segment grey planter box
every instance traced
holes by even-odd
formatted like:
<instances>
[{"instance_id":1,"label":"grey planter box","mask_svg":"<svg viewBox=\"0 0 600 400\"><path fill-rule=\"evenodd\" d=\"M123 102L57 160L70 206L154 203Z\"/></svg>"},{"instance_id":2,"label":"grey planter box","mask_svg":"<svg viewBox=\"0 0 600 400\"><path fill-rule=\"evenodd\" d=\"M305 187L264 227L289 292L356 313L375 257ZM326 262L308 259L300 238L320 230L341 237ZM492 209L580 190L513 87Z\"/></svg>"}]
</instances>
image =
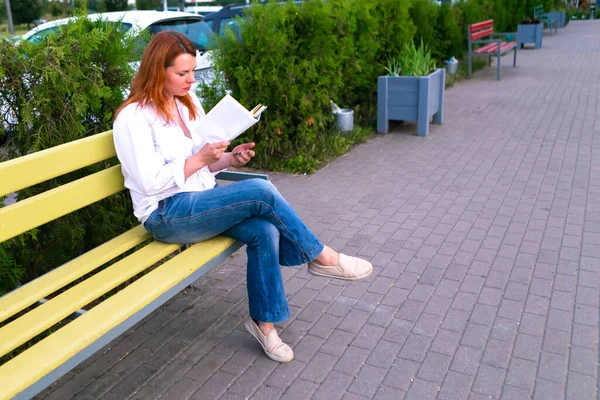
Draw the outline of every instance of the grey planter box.
<instances>
[{"instance_id":1,"label":"grey planter box","mask_svg":"<svg viewBox=\"0 0 600 400\"><path fill-rule=\"evenodd\" d=\"M422 77L402 77L382 76L378 77L377 114L377 132L381 134L389 133L389 120L417 121L417 135L426 136L429 131L429 120L433 115L433 123L440 125L443 121L443 109L445 85L445 69L438 69L430 75Z\"/></svg>"},{"instance_id":2,"label":"grey planter box","mask_svg":"<svg viewBox=\"0 0 600 400\"><path fill-rule=\"evenodd\" d=\"M559 28L563 28L568 24L568 20L566 17L566 12L564 11L557 11L553 12L548 12L543 14L549 19L553 21L554 20L558 21L558 26Z\"/></svg>"},{"instance_id":3,"label":"grey planter box","mask_svg":"<svg viewBox=\"0 0 600 400\"><path fill-rule=\"evenodd\" d=\"M517 34L517 44L522 48L524 44L533 43L536 49L542 47L543 23L537 24L522 24L518 25Z\"/></svg>"}]
</instances>

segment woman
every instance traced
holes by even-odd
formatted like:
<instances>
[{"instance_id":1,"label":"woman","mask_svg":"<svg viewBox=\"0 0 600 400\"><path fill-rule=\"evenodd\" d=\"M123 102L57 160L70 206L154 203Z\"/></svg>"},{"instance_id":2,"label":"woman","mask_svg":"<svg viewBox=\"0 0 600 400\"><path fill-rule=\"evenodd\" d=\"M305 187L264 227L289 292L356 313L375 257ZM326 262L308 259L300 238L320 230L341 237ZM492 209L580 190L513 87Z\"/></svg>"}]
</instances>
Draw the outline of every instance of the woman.
<instances>
[{"instance_id":1,"label":"woman","mask_svg":"<svg viewBox=\"0 0 600 400\"><path fill-rule=\"evenodd\" d=\"M296 266L308 263L308 272L323 277L353 280L369 276L373 266L367 261L341 254L322 244L300 219L292 208L271 183L260 179L251 179L224 186L216 186L214 174L226 168L244 166L254 155L254 143L244 143L227 152L230 142L206 143L195 127L205 113L196 96L189 91L194 80L194 69L196 65L196 48L186 37L171 30L154 35L143 55L140 67L133 80L130 95L116 112L113 129L115 146L127 187L131 194L135 215L156 240L171 243L185 244L199 242L218 235L224 235L247 243L247 282L250 316L245 322L246 329L258 340L268 357L279 362L290 362L293 358L293 350L279 338L273 324L287 319L290 315L279 265Z\"/></svg>"}]
</instances>

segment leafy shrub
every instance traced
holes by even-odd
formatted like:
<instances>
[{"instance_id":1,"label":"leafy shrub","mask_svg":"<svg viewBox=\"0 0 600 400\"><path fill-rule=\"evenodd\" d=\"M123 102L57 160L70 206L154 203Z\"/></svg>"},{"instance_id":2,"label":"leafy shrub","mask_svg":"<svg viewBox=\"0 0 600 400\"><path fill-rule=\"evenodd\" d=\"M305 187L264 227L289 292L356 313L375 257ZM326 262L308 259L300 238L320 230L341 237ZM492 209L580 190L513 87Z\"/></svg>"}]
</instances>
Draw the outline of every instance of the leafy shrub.
<instances>
[{"instance_id":1,"label":"leafy shrub","mask_svg":"<svg viewBox=\"0 0 600 400\"><path fill-rule=\"evenodd\" d=\"M412 0L410 8L410 17L416 28L416 30L413 41L417 43L423 42L432 52L436 59L441 59L441 55L438 50L438 39L439 37L436 31L436 25L438 17L439 6L434 3L430 0Z\"/></svg>"},{"instance_id":2,"label":"leafy shrub","mask_svg":"<svg viewBox=\"0 0 600 400\"><path fill-rule=\"evenodd\" d=\"M437 40L437 57L442 61L448 60L452 57L460 58L464 55L463 39L466 35L466 32L461 31L459 25L457 18L457 14L454 9L447 3L443 3L440 7L437 17L437 22L435 25Z\"/></svg>"},{"instance_id":3,"label":"leafy shrub","mask_svg":"<svg viewBox=\"0 0 600 400\"><path fill-rule=\"evenodd\" d=\"M59 34L50 35L47 41L40 43L21 42L18 46L4 41L0 42L0 51L3 55L0 64L0 105L8 108L1 130L10 132L9 146L12 156L23 155L110 129L114 110L122 103L124 90L129 84L133 72L130 65L136 40L134 36L125 35L112 24L101 21L92 22L85 18L80 18L65 26ZM47 224L0 244L0 294L12 289L16 283L31 279L67 261L135 225L128 193L121 193L110 198ZM18 196L21 200L117 162L113 161L84 169L19 192Z\"/></svg>"},{"instance_id":4,"label":"leafy shrub","mask_svg":"<svg viewBox=\"0 0 600 400\"><path fill-rule=\"evenodd\" d=\"M329 102L334 99L343 106L353 108L367 118L375 116L376 79L383 71L382 64L390 54L398 54L404 44L412 39L414 28L408 17L408 4L395 0L379 0L367 3L356 0L334 0L326 2L310 0L300 6L292 4L277 5L272 2L266 5L256 6L248 10L248 15L240 25L241 40L232 32L217 40L213 58L216 72L227 78L227 86L242 104L249 105L259 102L269 105L269 110L261 116L263 121L240 139L257 141L257 155L253 164L263 168L278 169L312 170L330 151L335 154L347 144L330 150L321 148L322 139L330 135L336 137ZM222 82L218 81L209 85L201 84L200 95L208 110L223 92Z\"/></svg>"}]
</instances>

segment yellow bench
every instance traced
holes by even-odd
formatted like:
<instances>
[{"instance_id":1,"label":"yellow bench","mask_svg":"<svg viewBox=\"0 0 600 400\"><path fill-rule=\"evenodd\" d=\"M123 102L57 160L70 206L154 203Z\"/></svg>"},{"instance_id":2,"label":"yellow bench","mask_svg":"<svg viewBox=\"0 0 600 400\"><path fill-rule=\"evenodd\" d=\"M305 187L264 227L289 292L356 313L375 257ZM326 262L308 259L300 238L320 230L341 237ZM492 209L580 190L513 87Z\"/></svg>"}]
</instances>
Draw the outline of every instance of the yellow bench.
<instances>
[{"instance_id":1,"label":"yellow bench","mask_svg":"<svg viewBox=\"0 0 600 400\"><path fill-rule=\"evenodd\" d=\"M31 398L152 312L242 246L240 242L224 237L218 237L190 246L171 245L149 240L150 236L140 225L26 284L0 298L0 358L61 321L65 324L59 329L0 366L0 399L19 398ZM0 209L0 243L22 233L112 195L124 189L120 166L114 166ZM0 197L110 158L116 156L111 130L89 137L15 159L0 163ZM80 309L174 253L179 253L87 311ZM221 172L216 178L236 181L252 177L269 180L267 175L230 172ZM110 266L93 273L99 267L144 242L148 244ZM66 290L62 289L88 274L90 276Z\"/></svg>"}]
</instances>

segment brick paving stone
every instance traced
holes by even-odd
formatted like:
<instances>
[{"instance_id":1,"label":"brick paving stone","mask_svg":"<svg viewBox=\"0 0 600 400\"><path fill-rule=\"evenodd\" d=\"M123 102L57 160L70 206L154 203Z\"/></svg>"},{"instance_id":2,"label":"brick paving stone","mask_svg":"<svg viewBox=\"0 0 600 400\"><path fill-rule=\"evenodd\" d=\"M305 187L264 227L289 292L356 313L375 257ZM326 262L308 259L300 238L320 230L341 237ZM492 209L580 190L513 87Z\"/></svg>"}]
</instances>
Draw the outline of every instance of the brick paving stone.
<instances>
[{"instance_id":1,"label":"brick paving stone","mask_svg":"<svg viewBox=\"0 0 600 400\"><path fill-rule=\"evenodd\" d=\"M343 355L339 359L334 368L335 371L342 372L346 374L351 376L355 376L359 371L367 359L370 354L370 350L359 348L360 347L349 346Z\"/></svg>"},{"instance_id":2,"label":"brick paving stone","mask_svg":"<svg viewBox=\"0 0 600 400\"><path fill-rule=\"evenodd\" d=\"M505 400L527 400L531 399L531 391L506 385L503 387L501 399Z\"/></svg>"},{"instance_id":3,"label":"brick paving stone","mask_svg":"<svg viewBox=\"0 0 600 400\"><path fill-rule=\"evenodd\" d=\"M127 397L137 391L139 387L143 386L152 376L156 374L157 370L151 367L142 365L127 376L127 378L111 388L108 392L102 394L102 399L121 399Z\"/></svg>"},{"instance_id":4,"label":"brick paving stone","mask_svg":"<svg viewBox=\"0 0 600 400\"><path fill-rule=\"evenodd\" d=\"M446 376L443 384L440 389L439 398L441 400L456 400L467 399L469 394L474 377L470 375L461 374L453 371L449 371Z\"/></svg>"},{"instance_id":5,"label":"brick paving stone","mask_svg":"<svg viewBox=\"0 0 600 400\"><path fill-rule=\"evenodd\" d=\"M499 398L506 373L506 370L489 366L484 364L480 366L479 370L477 373L473 387L474 392L490 396L493 398Z\"/></svg>"},{"instance_id":6,"label":"brick paving stone","mask_svg":"<svg viewBox=\"0 0 600 400\"><path fill-rule=\"evenodd\" d=\"M397 343L391 342L384 340L380 340L375 348L367 360L367 364L382 368L389 369L393 363L396 357L399 353L403 345Z\"/></svg>"},{"instance_id":7,"label":"brick paving stone","mask_svg":"<svg viewBox=\"0 0 600 400\"><path fill-rule=\"evenodd\" d=\"M592 21L577 21L544 40L544 49L520 52L517 68L502 65L502 82L495 81L495 66L475 72L474 78L446 90L444 125L432 125L428 138L414 136L414 123L399 124L389 135L378 135L311 175L271 173L272 181L325 243L350 254L363 254L375 264L373 275L362 281L352 282L314 277L303 267L281 269L293 318L277 324L281 337L295 349L296 360L282 366L266 358L258 344L245 332L242 323L248 312L245 283L246 254L240 251L61 380L40 395L40 399L134 398L271 399L303 398L328 399L516 399L597 399L599 346L600 270L600 122L598 118L600 78L597 42L600 26Z\"/></svg>"},{"instance_id":8,"label":"brick paving stone","mask_svg":"<svg viewBox=\"0 0 600 400\"><path fill-rule=\"evenodd\" d=\"M284 390L291 385L294 380L296 379L306 366L306 364L300 361L301 362L284 363L277 365L271 374L265 382L266 386L279 388Z\"/></svg>"},{"instance_id":9,"label":"brick paving stone","mask_svg":"<svg viewBox=\"0 0 600 400\"><path fill-rule=\"evenodd\" d=\"M306 367L300 375L300 378L309 381L317 383L322 383L325 378L329 372L334 367L338 360L335 356L324 353L317 353L311 361Z\"/></svg>"},{"instance_id":10,"label":"brick paving stone","mask_svg":"<svg viewBox=\"0 0 600 400\"><path fill-rule=\"evenodd\" d=\"M326 377L312 398L316 400L336 400L341 398L344 394L352 382L354 378L336 371L331 371Z\"/></svg>"},{"instance_id":11,"label":"brick paving stone","mask_svg":"<svg viewBox=\"0 0 600 400\"><path fill-rule=\"evenodd\" d=\"M373 400L404 400L406 393L402 390L391 387L385 386L380 386Z\"/></svg>"},{"instance_id":12,"label":"brick paving stone","mask_svg":"<svg viewBox=\"0 0 600 400\"><path fill-rule=\"evenodd\" d=\"M431 352L427 354L427 356L417 374L418 377L433 383L440 387L449 368L451 361L451 357L444 355Z\"/></svg>"},{"instance_id":13,"label":"brick paving stone","mask_svg":"<svg viewBox=\"0 0 600 400\"><path fill-rule=\"evenodd\" d=\"M103 394L111 388L118 382L120 381L122 377L107 373L106 373L96 379L82 390L77 393L77 397L84 399L94 399L101 398Z\"/></svg>"},{"instance_id":14,"label":"brick paving stone","mask_svg":"<svg viewBox=\"0 0 600 400\"><path fill-rule=\"evenodd\" d=\"M161 396L161 399L183 399L187 398L192 395L198 390L201 385L199 382L189 379L183 378L174 385L166 392Z\"/></svg>"},{"instance_id":15,"label":"brick paving stone","mask_svg":"<svg viewBox=\"0 0 600 400\"><path fill-rule=\"evenodd\" d=\"M299 379L296 379L292 385L283 393L282 399L289 400L303 400L311 398L312 394L317 390L318 386L317 384Z\"/></svg>"},{"instance_id":16,"label":"brick paving stone","mask_svg":"<svg viewBox=\"0 0 600 400\"><path fill-rule=\"evenodd\" d=\"M381 382L385 377L386 369L376 367L367 364L363 366L348 390L349 392L354 393L367 398L372 398L375 394Z\"/></svg>"},{"instance_id":17,"label":"brick paving stone","mask_svg":"<svg viewBox=\"0 0 600 400\"><path fill-rule=\"evenodd\" d=\"M564 384L560 383L553 382L541 379L536 380L536 386L534 392L533 398L536 400L542 400L551 399L557 397L557 393L562 398L561 394L564 393Z\"/></svg>"},{"instance_id":18,"label":"brick paving stone","mask_svg":"<svg viewBox=\"0 0 600 400\"><path fill-rule=\"evenodd\" d=\"M439 387L432 383L419 379L415 379L413 383L407 393L404 399L411 400L418 400L435 399L439 392Z\"/></svg>"},{"instance_id":19,"label":"brick paving stone","mask_svg":"<svg viewBox=\"0 0 600 400\"><path fill-rule=\"evenodd\" d=\"M129 397L133 400L155 400L161 398L162 396L169 389L161 389L157 388L150 384L146 384L140 389Z\"/></svg>"},{"instance_id":20,"label":"brick paving stone","mask_svg":"<svg viewBox=\"0 0 600 400\"><path fill-rule=\"evenodd\" d=\"M573 399L593 399L598 397L598 391L597 380L596 378L572 372L568 374L566 398Z\"/></svg>"},{"instance_id":21,"label":"brick paving stone","mask_svg":"<svg viewBox=\"0 0 600 400\"><path fill-rule=\"evenodd\" d=\"M418 362L397 358L388 373L384 379L383 384L392 387L407 391L410 387L416 375L420 365Z\"/></svg>"}]
</instances>

